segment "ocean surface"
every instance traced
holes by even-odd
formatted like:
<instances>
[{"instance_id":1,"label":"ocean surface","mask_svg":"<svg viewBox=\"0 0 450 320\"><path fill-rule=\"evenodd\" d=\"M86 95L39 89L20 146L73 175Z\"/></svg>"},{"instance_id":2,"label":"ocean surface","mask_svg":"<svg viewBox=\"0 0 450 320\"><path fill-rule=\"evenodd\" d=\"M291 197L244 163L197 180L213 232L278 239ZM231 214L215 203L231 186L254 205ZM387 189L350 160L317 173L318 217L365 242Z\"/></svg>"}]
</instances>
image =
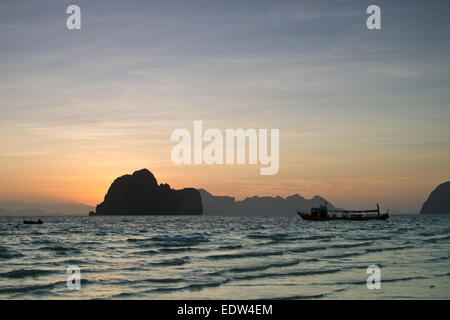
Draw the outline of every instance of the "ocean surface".
<instances>
[{"instance_id":1,"label":"ocean surface","mask_svg":"<svg viewBox=\"0 0 450 320\"><path fill-rule=\"evenodd\" d=\"M342 221L317 222L303 221L297 216L282 218L259 217L155 216L88 217L42 217L44 225L24 225L21 217L0 217L0 299L414 299L450 299L450 215L392 215L387 221L346 222ZM81 287L78 291L67 288L67 268L70 264L80 267ZM378 265L381 271L381 289L367 289L367 268L371 265Z\"/></svg>"}]
</instances>

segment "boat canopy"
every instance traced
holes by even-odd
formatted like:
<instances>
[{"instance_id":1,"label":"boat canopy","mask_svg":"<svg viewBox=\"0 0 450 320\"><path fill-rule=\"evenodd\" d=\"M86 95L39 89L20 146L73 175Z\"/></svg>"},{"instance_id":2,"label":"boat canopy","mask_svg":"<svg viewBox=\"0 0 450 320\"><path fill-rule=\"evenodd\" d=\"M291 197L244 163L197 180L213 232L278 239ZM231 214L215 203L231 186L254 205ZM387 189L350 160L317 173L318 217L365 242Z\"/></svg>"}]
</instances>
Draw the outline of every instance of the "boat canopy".
<instances>
[{"instance_id":1,"label":"boat canopy","mask_svg":"<svg viewBox=\"0 0 450 320\"><path fill-rule=\"evenodd\" d=\"M333 212L350 213L367 213L376 212L380 211L377 209L373 209L375 210L329 210L327 211Z\"/></svg>"}]
</instances>

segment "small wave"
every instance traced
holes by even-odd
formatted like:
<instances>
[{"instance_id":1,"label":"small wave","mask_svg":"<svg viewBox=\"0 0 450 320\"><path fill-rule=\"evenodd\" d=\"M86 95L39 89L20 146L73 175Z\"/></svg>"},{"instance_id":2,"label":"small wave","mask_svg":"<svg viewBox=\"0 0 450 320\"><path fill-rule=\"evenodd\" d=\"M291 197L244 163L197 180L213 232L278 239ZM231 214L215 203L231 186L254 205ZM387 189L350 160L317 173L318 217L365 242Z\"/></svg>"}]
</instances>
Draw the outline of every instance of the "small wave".
<instances>
[{"instance_id":1,"label":"small wave","mask_svg":"<svg viewBox=\"0 0 450 320\"><path fill-rule=\"evenodd\" d=\"M420 236L435 236L435 233L431 232L423 232L418 234Z\"/></svg>"},{"instance_id":2,"label":"small wave","mask_svg":"<svg viewBox=\"0 0 450 320\"><path fill-rule=\"evenodd\" d=\"M147 270L147 269L137 266L133 266L131 267L122 268L114 269L110 269L115 271L115 270L132 271L142 271ZM109 269L104 270L106 271Z\"/></svg>"},{"instance_id":3,"label":"small wave","mask_svg":"<svg viewBox=\"0 0 450 320\"><path fill-rule=\"evenodd\" d=\"M44 245L53 244L54 242L48 239L36 239L38 240L33 240L34 245L35 244Z\"/></svg>"},{"instance_id":4,"label":"small wave","mask_svg":"<svg viewBox=\"0 0 450 320\"><path fill-rule=\"evenodd\" d=\"M366 252L349 252L351 253L346 253L334 255L326 255L321 258L323 258L327 259L340 258L344 258L348 257L357 256L364 254Z\"/></svg>"},{"instance_id":5,"label":"small wave","mask_svg":"<svg viewBox=\"0 0 450 320\"><path fill-rule=\"evenodd\" d=\"M321 246L317 246L301 247L288 250L291 252L297 253L301 253L313 251L324 250L328 248L325 246L319 245Z\"/></svg>"},{"instance_id":6,"label":"small wave","mask_svg":"<svg viewBox=\"0 0 450 320\"><path fill-rule=\"evenodd\" d=\"M0 259L5 260L9 259L22 257L24 256L22 253L9 249L2 247L0 247Z\"/></svg>"},{"instance_id":7,"label":"small wave","mask_svg":"<svg viewBox=\"0 0 450 320\"><path fill-rule=\"evenodd\" d=\"M400 227L402 228L398 228L396 231L396 233L405 233L411 230L413 230L412 228Z\"/></svg>"},{"instance_id":8,"label":"small wave","mask_svg":"<svg viewBox=\"0 0 450 320\"><path fill-rule=\"evenodd\" d=\"M192 251L201 251L203 250L199 248L187 247L180 247L172 248L168 247L170 248L162 248L157 251L160 253L178 253Z\"/></svg>"},{"instance_id":9,"label":"small wave","mask_svg":"<svg viewBox=\"0 0 450 320\"><path fill-rule=\"evenodd\" d=\"M139 297L143 296L143 295L139 293L125 292L124 292L119 294L113 295L109 298L114 299L121 299L131 297Z\"/></svg>"},{"instance_id":10,"label":"small wave","mask_svg":"<svg viewBox=\"0 0 450 320\"><path fill-rule=\"evenodd\" d=\"M366 241L383 240L389 240L393 239L389 236L376 236L370 237L371 236L367 237L358 237L348 238L348 240L361 241Z\"/></svg>"},{"instance_id":11,"label":"small wave","mask_svg":"<svg viewBox=\"0 0 450 320\"><path fill-rule=\"evenodd\" d=\"M324 270L310 270L304 271L292 272L288 273L288 275L293 276L299 276L312 275L327 274L336 273L341 271L341 269L326 269Z\"/></svg>"},{"instance_id":12,"label":"small wave","mask_svg":"<svg viewBox=\"0 0 450 320\"><path fill-rule=\"evenodd\" d=\"M211 255L206 257L209 259L213 259L217 260L224 259L236 259L240 258L257 257L262 257L278 255L283 255L283 251L262 251L260 252L245 252L233 254L225 254Z\"/></svg>"},{"instance_id":13,"label":"small wave","mask_svg":"<svg viewBox=\"0 0 450 320\"><path fill-rule=\"evenodd\" d=\"M53 252L59 255L77 254L81 254L81 250L77 248L61 246L44 246L46 247L41 247L40 250L52 251Z\"/></svg>"},{"instance_id":14,"label":"small wave","mask_svg":"<svg viewBox=\"0 0 450 320\"><path fill-rule=\"evenodd\" d=\"M165 247L191 246L193 246L202 243L209 242L208 238L205 234L201 234L197 233L198 234L193 234L189 236L179 235L171 236L167 235L150 237L150 241L158 243L158 245Z\"/></svg>"},{"instance_id":15,"label":"small wave","mask_svg":"<svg viewBox=\"0 0 450 320\"><path fill-rule=\"evenodd\" d=\"M72 265L77 265L79 266L82 265L91 263L86 260L81 260L68 258L67 260L64 260L60 262L65 264Z\"/></svg>"},{"instance_id":16,"label":"small wave","mask_svg":"<svg viewBox=\"0 0 450 320\"><path fill-rule=\"evenodd\" d=\"M375 252L390 251L401 250L406 249L413 248L413 246L397 246L399 247L395 247L377 248L372 248L366 249L366 252L370 253Z\"/></svg>"},{"instance_id":17,"label":"small wave","mask_svg":"<svg viewBox=\"0 0 450 320\"><path fill-rule=\"evenodd\" d=\"M413 276L411 277L398 278L390 279L382 279L382 282L394 282L403 281L416 280L427 279L426 277L418 276Z\"/></svg>"},{"instance_id":18,"label":"small wave","mask_svg":"<svg viewBox=\"0 0 450 320\"><path fill-rule=\"evenodd\" d=\"M203 283L199 283L191 284L187 286L182 288L182 289L187 290L196 291L200 290L204 288L213 287L217 287L230 281L229 279L224 279L226 280L210 282Z\"/></svg>"},{"instance_id":19,"label":"small wave","mask_svg":"<svg viewBox=\"0 0 450 320\"><path fill-rule=\"evenodd\" d=\"M267 239L276 241L279 240L283 240L289 237L288 236L288 235L283 233L269 234L258 233L255 233L247 235L248 238L253 239Z\"/></svg>"},{"instance_id":20,"label":"small wave","mask_svg":"<svg viewBox=\"0 0 450 320\"><path fill-rule=\"evenodd\" d=\"M140 251L134 251L133 254L140 255L152 255L157 254L160 252L157 250L144 250Z\"/></svg>"},{"instance_id":21,"label":"small wave","mask_svg":"<svg viewBox=\"0 0 450 320\"><path fill-rule=\"evenodd\" d=\"M144 255L164 254L170 254L186 252L193 251L204 251L203 249L190 247L173 247L175 248L170 247L167 247L156 250L152 250L154 249L148 250L138 251L134 251L133 254Z\"/></svg>"},{"instance_id":22,"label":"small wave","mask_svg":"<svg viewBox=\"0 0 450 320\"><path fill-rule=\"evenodd\" d=\"M66 281L58 281L58 282L46 284L36 285L18 286L4 287L0 288L0 293L9 293L7 294L16 293L27 293L40 290L50 291L52 289L58 286L62 287L66 285Z\"/></svg>"},{"instance_id":23,"label":"small wave","mask_svg":"<svg viewBox=\"0 0 450 320\"><path fill-rule=\"evenodd\" d=\"M422 240L424 241L422 242L431 243L438 243L443 241L448 240L450 239L450 236L445 236L447 237L436 237Z\"/></svg>"},{"instance_id":24,"label":"small wave","mask_svg":"<svg viewBox=\"0 0 450 320\"><path fill-rule=\"evenodd\" d=\"M150 265L159 266L176 266L183 265L189 262L190 260L190 258L186 256L187 257L180 258L176 258L164 260L157 262L150 263Z\"/></svg>"},{"instance_id":25,"label":"small wave","mask_svg":"<svg viewBox=\"0 0 450 320\"><path fill-rule=\"evenodd\" d=\"M175 288L171 287L157 287L159 288L152 289L145 292L146 293L162 293L178 291L184 290L184 287Z\"/></svg>"},{"instance_id":26,"label":"small wave","mask_svg":"<svg viewBox=\"0 0 450 320\"><path fill-rule=\"evenodd\" d=\"M16 278L35 277L51 273L53 272L50 270L32 270L34 269L29 270L23 269L18 269L20 270L15 270L7 272L1 273L0 272L0 277L7 278Z\"/></svg>"},{"instance_id":27,"label":"small wave","mask_svg":"<svg viewBox=\"0 0 450 320\"><path fill-rule=\"evenodd\" d=\"M201 290L205 288L216 287L220 286L230 281L229 279L226 279L222 280L206 282L189 284L189 285L181 287L162 287L149 290L147 293L161 293L179 291L188 290L193 291L197 291Z\"/></svg>"},{"instance_id":28,"label":"small wave","mask_svg":"<svg viewBox=\"0 0 450 320\"><path fill-rule=\"evenodd\" d=\"M427 262L437 262L449 260L450 258L449 256L442 256L440 257L434 258L426 260L424 261Z\"/></svg>"},{"instance_id":29,"label":"small wave","mask_svg":"<svg viewBox=\"0 0 450 320\"><path fill-rule=\"evenodd\" d=\"M340 288L335 290L334 293L337 293L346 291L351 287L349 286L345 286L347 287Z\"/></svg>"},{"instance_id":30,"label":"small wave","mask_svg":"<svg viewBox=\"0 0 450 320\"><path fill-rule=\"evenodd\" d=\"M289 241L302 241L307 240L305 241L314 240L324 240L334 238L334 235L321 235L299 236L294 236L282 233L271 234L253 233L255 234L251 234L247 235L248 238L255 239L263 239L272 240L272 242Z\"/></svg>"},{"instance_id":31,"label":"small wave","mask_svg":"<svg viewBox=\"0 0 450 320\"><path fill-rule=\"evenodd\" d=\"M356 247L367 246L368 243L360 243L358 244L341 244L326 246L321 245L319 246L302 247L291 249L288 251L295 253L300 253L316 251L329 249L332 248L338 249L339 248L349 248Z\"/></svg>"},{"instance_id":32,"label":"small wave","mask_svg":"<svg viewBox=\"0 0 450 320\"><path fill-rule=\"evenodd\" d=\"M219 276L224 274L225 272L226 274L226 270L217 270L219 271L209 272L205 273L205 276Z\"/></svg>"},{"instance_id":33,"label":"small wave","mask_svg":"<svg viewBox=\"0 0 450 320\"><path fill-rule=\"evenodd\" d=\"M328 269L324 270L313 270L297 271L282 273L269 273L255 274L251 274L239 276L235 276L234 279L244 280L248 280L266 278L283 277L304 276L312 275L327 274L336 273L341 271L341 269Z\"/></svg>"},{"instance_id":34,"label":"small wave","mask_svg":"<svg viewBox=\"0 0 450 320\"><path fill-rule=\"evenodd\" d=\"M235 273L249 272L266 270L267 269L277 267L279 268L284 267L293 266L298 264L301 262L298 260L291 260L293 261L280 262L262 265L258 265L245 267L237 267L229 269L228 272Z\"/></svg>"},{"instance_id":35,"label":"small wave","mask_svg":"<svg viewBox=\"0 0 450 320\"><path fill-rule=\"evenodd\" d=\"M102 243L103 242L95 241L82 241L84 242L79 242L80 245L101 245Z\"/></svg>"},{"instance_id":36,"label":"small wave","mask_svg":"<svg viewBox=\"0 0 450 320\"><path fill-rule=\"evenodd\" d=\"M334 248L347 248L358 247L371 245L373 243L370 241L366 242L358 243L351 244L353 243L338 244L332 245L329 247Z\"/></svg>"},{"instance_id":37,"label":"small wave","mask_svg":"<svg viewBox=\"0 0 450 320\"><path fill-rule=\"evenodd\" d=\"M382 282L394 282L405 281L414 280L427 279L427 278L420 276L412 276L410 277L398 278L384 279L383 277ZM349 280L351 281L347 281L335 282L329 284L338 285L353 285L366 284L367 282L367 280Z\"/></svg>"},{"instance_id":38,"label":"small wave","mask_svg":"<svg viewBox=\"0 0 450 320\"><path fill-rule=\"evenodd\" d=\"M234 250L243 248L243 246L239 244L237 245L223 245L218 247L217 250Z\"/></svg>"},{"instance_id":39,"label":"small wave","mask_svg":"<svg viewBox=\"0 0 450 320\"><path fill-rule=\"evenodd\" d=\"M128 238L126 241L134 243L136 242L147 241L149 240L146 238Z\"/></svg>"},{"instance_id":40,"label":"small wave","mask_svg":"<svg viewBox=\"0 0 450 320\"><path fill-rule=\"evenodd\" d=\"M313 235L309 236L303 237L298 238L298 240L324 240L331 239L335 237L334 235Z\"/></svg>"},{"instance_id":41,"label":"small wave","mask_svg":"<svg viewBox=\"0 0 450 320\"><path fill-rule=\"evenodd\" d=\"M151 283L177 283L185 281L184 279L180 278L151 278L149 279L139 280L139 282L141 281Z\"/></svg>"}]
</instances>

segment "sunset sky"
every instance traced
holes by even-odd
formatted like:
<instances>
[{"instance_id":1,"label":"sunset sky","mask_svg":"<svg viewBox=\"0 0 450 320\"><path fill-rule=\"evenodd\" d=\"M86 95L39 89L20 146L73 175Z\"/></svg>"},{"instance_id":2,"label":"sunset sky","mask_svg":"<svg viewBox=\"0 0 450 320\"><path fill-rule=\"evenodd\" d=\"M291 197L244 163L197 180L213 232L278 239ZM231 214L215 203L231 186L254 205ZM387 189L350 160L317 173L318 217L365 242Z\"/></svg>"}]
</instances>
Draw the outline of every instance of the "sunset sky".
<instances>
[{"instance_id":1,"label":"sunset sky","mask_svg":"<svg viewBox=\"0 0 450 320\"><path fill-rule=\"evenodd\" d=\"M65 7L76 2L59 0L17 1L0 1L0 201L21 200L42 202L65 201L95 205L101 201L115 177L147 167L161 183L168 183L174 188L190 187L203 188L214 194L234 196L239 199L255 195L290 195L296 193L308 198L319 194L341 208L373 207L377 201L385 208L407 212L417 212L429 193L439 184L450 179L450 3L446 1L76 1L81 8L82 30L67 30ZM275 176L260 176L259 165L173 165L169 154L175 143L169 139L175 128L193 129L193 120L202 120L204 128L263 128L280 130L280 170ZM382 8L382 29L373 31L366 29L366 7L374 2Z\"/></svg>"}]
</instances>

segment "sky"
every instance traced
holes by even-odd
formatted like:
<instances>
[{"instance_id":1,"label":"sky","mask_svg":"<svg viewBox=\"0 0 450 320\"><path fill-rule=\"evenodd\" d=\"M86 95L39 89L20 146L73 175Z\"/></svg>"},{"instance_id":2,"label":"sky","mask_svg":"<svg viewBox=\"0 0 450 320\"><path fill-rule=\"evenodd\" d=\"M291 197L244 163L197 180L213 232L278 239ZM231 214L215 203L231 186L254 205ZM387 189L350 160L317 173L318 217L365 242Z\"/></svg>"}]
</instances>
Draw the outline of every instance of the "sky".
<instances>
[{"instance_id":1,"label":"sky","mask_svg":"<svg viewBox=\"0 0 450 320\"><path fill-rule=\"evenodd\" d=\"M159 183L168 183L174 188L192 187L203 188L214 194L237 197L300 194L308 199L319 194L340 208L372 208L377 201L384 208L405 212L417 212L429 193L439 184L450 179L450 26L448 1L195 1L70 1L52 0L18 1L0 1L0 201L18 200L40 202L66 201L95 205L101 202L110 184L117 177L145 167L153 172ZM170 140L172 131L178 128L193 130L193 120L202 120L205 129L262 128L280 130L280 163L277 175L261 176L258 165L174 165L169 157L175 143ZM66 7L75 3L81 7L81 30L67 30ZM381 30L368 30L366 9L371 3L381 7Z\"/></svg>"}]
</instances>

